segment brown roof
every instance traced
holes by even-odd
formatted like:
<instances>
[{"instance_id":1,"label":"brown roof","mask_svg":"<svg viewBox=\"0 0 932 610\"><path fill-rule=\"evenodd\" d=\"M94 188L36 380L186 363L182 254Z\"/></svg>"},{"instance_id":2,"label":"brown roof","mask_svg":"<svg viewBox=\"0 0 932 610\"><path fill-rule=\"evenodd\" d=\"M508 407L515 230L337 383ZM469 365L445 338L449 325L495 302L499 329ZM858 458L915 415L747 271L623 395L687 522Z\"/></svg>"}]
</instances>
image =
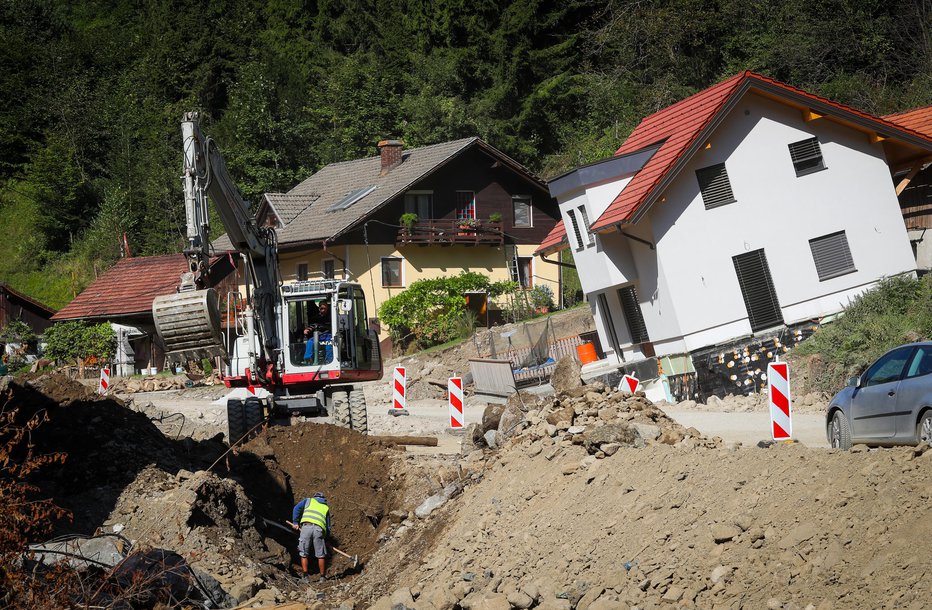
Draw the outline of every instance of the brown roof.
<instances>
[{"instance_id":1,"label":"brown roof","mask_svg":"<svg viewBox=\"0 0 932 610\"><path fill-rule=\"evenodd\" d=\"M40 312L47 313L49 317L57 311L25 294L14 289L6 283L0 282L0 291L5 292L19 300L31 305L36 309L40 310Z\"/></svg>"},{"instance_id":2,"label":"brown roof","mask_svg":"<svg viewBox=\"0 0 932 610\"><path fill-rule=\"evenodd\" d=\"M72 301L51 318L55 321L78 319L97 319L144 314L150 314L154 297L175 293L181 276L188 268L185 256L181 254L128 258L122 259L93 282ZM212 261L212 266L221 258L217 257Z\"/></svg>"}]
</instances>

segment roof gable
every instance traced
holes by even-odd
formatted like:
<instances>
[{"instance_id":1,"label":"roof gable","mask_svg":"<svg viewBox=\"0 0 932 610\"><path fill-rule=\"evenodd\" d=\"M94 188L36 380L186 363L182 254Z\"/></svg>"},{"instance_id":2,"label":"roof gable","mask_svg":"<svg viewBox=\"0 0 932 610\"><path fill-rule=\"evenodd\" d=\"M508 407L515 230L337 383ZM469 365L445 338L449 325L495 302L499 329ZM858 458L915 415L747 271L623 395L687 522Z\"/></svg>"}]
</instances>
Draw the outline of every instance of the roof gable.
<instances>
[{"instance_id":1,"label":"roof gable","mask_svg":"<svg viewBox=\"0 0 932 610\"><path fill-rule=\"evenodd\" d=\"M5 283L0 282L0 292L4 292L14 299L19 301L28 307L27 308L33 310L36 314L49 319L56 310L17 290Z\"/></svg>"},{"instance_id":2,"label":"roof gable","mask_svg":"<svg viewBox=\"0 0 932 610\"><path fill-rule=\"evenodd\" d=\"M661 142L660 148L616 197L601 216L592 224L591 229L596 231L617 225L635 222L643 215L663 188L673 179L732 106L747 92L752 89L778 101L812 108L837 117L849 123L864 126L883 134L901 138L916 146L932 150L932 137L891 121L873 116L750 71L745 71L683 100L644 119L616 152L617 155L627 154Z\"/></svg>"},{"instance_id":3,"label":"roof gable","mask_svg":"<svg viewBox=\"0 0 932 610\"><path fill-rule=\"evenodd\" d=\"M188 270L188 262L183 254L128 258L122 259L101 275L73 300L51 318L55 321L78 319L104 319L114 317L149 314L155 297L174 293L177 289L181 274ZM211 263L212 268L224 257L214 257Z\"/></svg>"},{"instance_id":4,"label":"roof gable","mask_svg":"<svg viewBox=\"0 0 932 610\"><path fill-rule=\"evenodd\" d=\"M883 116L885 120L903 127L923 134L932 138L932 105L916 108L911 110Z\"/></svg>"}]
</instances>

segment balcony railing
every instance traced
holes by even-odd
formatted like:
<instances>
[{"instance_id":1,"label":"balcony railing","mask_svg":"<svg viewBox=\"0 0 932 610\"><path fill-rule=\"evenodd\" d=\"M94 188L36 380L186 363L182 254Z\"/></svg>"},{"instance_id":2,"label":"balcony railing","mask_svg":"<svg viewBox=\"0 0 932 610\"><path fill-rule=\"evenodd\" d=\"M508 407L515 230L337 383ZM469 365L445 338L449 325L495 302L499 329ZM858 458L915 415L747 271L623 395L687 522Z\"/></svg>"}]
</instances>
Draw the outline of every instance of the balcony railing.
<instances>
[{"instance_id":1,"label":"balcony railing","mask_svg":"<svg viewBox=\"0 0 932 610\"><path fill-rule=\"evenodd\" d=\"M396 246L409 245L487 245L500 246L504 244L503 223L488 221L472 221L464 222L460 220L426 220L415 223L410 227L402 227L398 232L396 239Z\"/></svg>"}]
</instances>

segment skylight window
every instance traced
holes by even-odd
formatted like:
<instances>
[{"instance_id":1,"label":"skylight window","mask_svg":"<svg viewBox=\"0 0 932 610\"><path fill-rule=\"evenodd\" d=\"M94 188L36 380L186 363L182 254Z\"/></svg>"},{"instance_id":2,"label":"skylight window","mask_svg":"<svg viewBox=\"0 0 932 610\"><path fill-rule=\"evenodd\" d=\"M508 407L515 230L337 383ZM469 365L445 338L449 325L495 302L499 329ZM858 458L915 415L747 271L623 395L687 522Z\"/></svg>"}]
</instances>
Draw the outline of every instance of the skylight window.
<instances>
[{"instance_id":1,"label":"skylight window","mask_svg":"<svg viewBox=\"0 0 932 610\"><path fill-rule=\"evenodd\" d=\"M377 185L371 185L361 188L352 190L326 210L329 212L333 212L347 209L348 208L359 201L377 188Z\"/></svg>"}]
</instances>

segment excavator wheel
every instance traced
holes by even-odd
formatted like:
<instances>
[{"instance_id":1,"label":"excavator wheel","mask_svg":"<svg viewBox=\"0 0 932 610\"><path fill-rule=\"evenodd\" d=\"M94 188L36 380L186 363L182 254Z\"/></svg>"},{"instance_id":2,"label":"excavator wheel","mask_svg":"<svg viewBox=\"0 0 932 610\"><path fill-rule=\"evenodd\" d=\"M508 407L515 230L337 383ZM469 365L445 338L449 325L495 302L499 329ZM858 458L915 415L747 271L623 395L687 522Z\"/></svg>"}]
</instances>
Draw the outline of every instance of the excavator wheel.
<instances>
[{"instance_id":1,"label":"excavator wheel","mask_svg":"<svg viewBox=\"0 0 932 610\"><path fill-rule=\"evenodd\" d=\"M247 398L244 402L244 414L246 432L253 436L258 431L257 428L264 420L262 404L258 398Z\"/></svg>"},{"instance_id":2,"label":"excavator wheel","mask_svg":"<svg viewBox=\"0 0 932 610\"><path fill-rule=\"evenodd\" d=\"M332 413L334 425L346 428L351 428L351 417L350 404L348 392L344 391L334 391L332 395Z\"/></svg>"},{"instance_id":3,"label":"excavator wheel","mask_svg":"<svg viewBox=\"0 0 932 610\"><path fill-rule=\"evenodd\" d=\"M246 415L243 401L238 399L228 399L227 404L228 432L227 442L231 446L243 437L247 430L246 423Z\"/></svg>"},{"instance_id":4,"label":"excavator wheel","mask_svg":"<svg viewBox=\"0 0 932 610\"><path fill-rule=\"evenodd\" d=\"M354 389L349 392L349 400L351 420L351 428L354 430L363 434L367 434L368 430L367 415L367 408L365 395L362 389Z\"/></svg>"}]
</instances>

